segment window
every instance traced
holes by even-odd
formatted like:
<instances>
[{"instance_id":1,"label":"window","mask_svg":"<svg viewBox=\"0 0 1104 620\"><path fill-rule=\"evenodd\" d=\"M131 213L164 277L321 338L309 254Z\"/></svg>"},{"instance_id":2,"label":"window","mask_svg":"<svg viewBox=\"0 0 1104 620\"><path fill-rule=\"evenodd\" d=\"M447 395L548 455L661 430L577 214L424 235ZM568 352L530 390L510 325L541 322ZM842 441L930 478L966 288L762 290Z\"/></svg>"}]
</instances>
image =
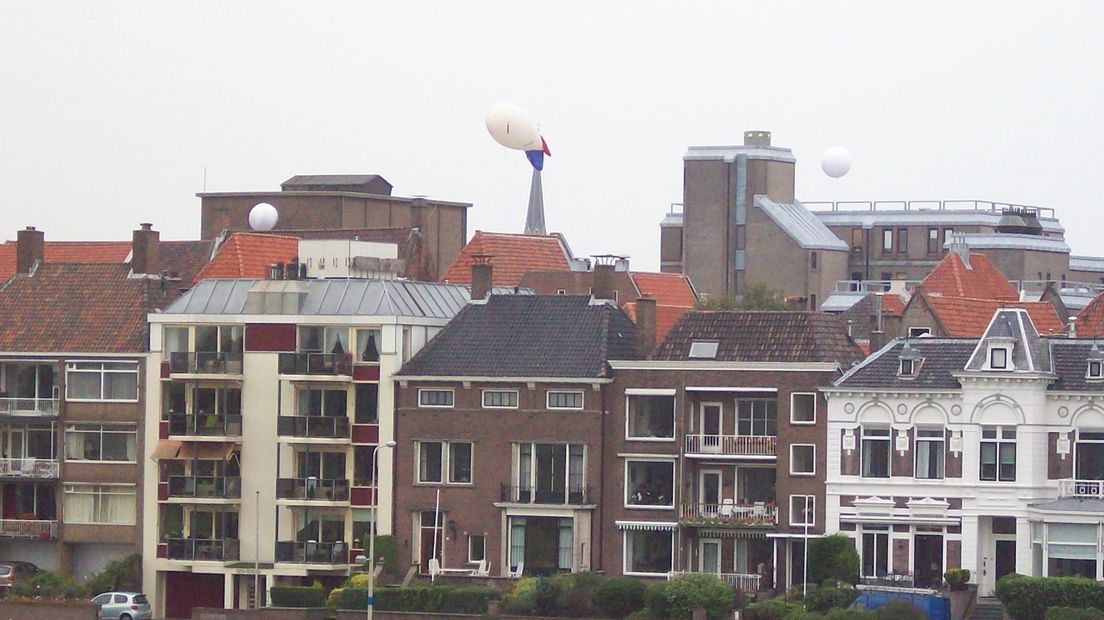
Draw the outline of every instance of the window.
<instances>
[{"instance_id":1,"label":"window","mask_svg":"<svg viewBox=\"0 0 1104 620\"><path fill-rule=\"evenodd\" d=\"M419 462L418 473L418 482L423 483L440 483L442 480L444 443L440 442L418 442L418 449Z\"/></svg>"},{"instance_id":2,"label":"window","mask_svg":"<svg viewBox=\"0 0 1104 620\"><path fill-rule=\"evenodd\" d=\"M629 395L627 398L626 439L651 440L674 440L675 399L673 395Z\"/></svg>"},{"instance_id":3,"label":"window","mask_svg":"<svg viewBox=\"0 0 1104 620\"><path fill-rule=\"evenodd\" d=\"M810 254L810 267L812 271L817 271L817 252L813 251Z\"/></svg>"},{"instance_id":4,"label":"window","mask_svg":"<svg viewBox=\"0 0 1104 620\"><path fill-rule=\"evenodd\" d=\"M856 227L851 229L851 243L852 249L857 248L861 250L863 247L863 229ZM858 280L863 279L861 278L852 278Z\"/></svg>"},{"instance_id":5,"label":"window","mask_svg":"<svg viewBox=\"0 0 1104 620\"><path fill-rule=\"evenodd\" d=\"M980 447L980 479L984 481L1016 481L1016 429L1007 427L983 426Z\"/></svg>"},{"instance_id":6,"label":"window","mask_svg":"<svg viewBox=\"0 0 1104 620\"><path fill-rule=\"evenodd\" d=\"M908 250L908 228L897 228L897 252L903 254L907 254Z\"/></svg>"},{"instance_id":7,"label":"window","mask_svg":"<svg viewBox=\"0 0 1104 620\"><path fill-rule=\"evenodd\" d=\"M809 309L814 312L817 308L817 294L809 294Z\"/></svg>"},{"instance_id":8,"label":"window","mask_svg":"<svg viewBox=\"0 0 1104 620\"><path fill-rule=\"evenodd\" d=\"M861 431L862 441L861 453L862 463L862 477L886 478L890 476L890 455L891 451L890 440L890 428L871 428L863 427Z\"/></svg>"},{"instance_id":9,"label":"window","mask_svg":"<svg viewBox=\"0 0 1104 620\"><path fill-rule=\"evenodd\" d=\"M931 329L928 327L909 327L908 334L908 338L914 338L931 335Z\"/></svg>"},{"instance_id":10,"label":"window","mask_svg":"<svg viewBox=\"0 0 1104 620\"><path fill-rule=\"evenodd\" d=\"M928 228L927 233L927 254L934 254L938 253L940 248L939 239L939 228Z\"/></svg>"},{"instance_id":11,"label":"window","mask_svg":"<svg viewBox=\"0 0 1104 620\"><path fill-rule=\"evenodd\" d=\"M1075 480L1094 481L1104 480L1104 433L1099 430L1088 430L1078 429L1076 433L1075 458L1075 467L1074 476Z\"/></svg>"},{"instance_id":12,"label":"window","mask_svg":"<svg viewBox=\"0 0 1104 620\"><path fill-rule=\"evenodd\" d=\"M518 390L483 390L482 394L483 408L511 408L516 409L518 406Z\"/></svg>"},{"instance_id":13,"label":"window","mask_svg":"<svg viewBox=\"0 0 1104 620\"><path fill-rule=\"evenodd\" d=\"M454 401L454 393L452 389L444 390L424 389L419 391L419 405L422 407L453 407Z\"/></svg>"},{"instance_id":14,"label":"window","mask_svg":"<svg viewBox=\"0 0 1104 620\"><path fill-rule=\"evenodd\" d=\"M524 503L553 504L585 504L584 446L580 444L543 444L523 443L516 445L517 465L513 479L515 483L512 500Z\"/></svg>"},{"instance_id":15,"label":"window","mask_svg":"<svg viewBox=\"0 0 1104 620\"><path fill-rule=\"evenodd\" d=\"M694 341L691 344L688 356L691 359L715 359L717 354L718 346L718 342Z\"/></svg>"},{"instance_id":16,"label":"window","mask_svg":"<svg viewBox=\"0 0 1104 620\"><path fill-rule=\"evenodd\" d=\"M450 442L448 445L449 461L449 473L448 480L450 484L470 484L472 481L472 443L454 443Z\"/></svg>"},{"instance_id":17,"label":"window","mask_svg":"<svg viewBox=\"0 0 1104 620\"><path fill-rule=\"evenodd\" d=\"M815 496L809 495L790 495L790 525L802 526L807 525L811 526L815 525Z\"/></svg>"},{"instance_id":18,"label":"window","mask_svg":"<svg viewBox=\"0 0 1104 620\"><path fill-rule=\"evenodd\" d=\"M792 444L790 447L790 475L814 475L816 468L815 445L809 444Z\"/></svg>"},{"instance_id":19,"label":"window","mask_svg":"<svg viewBox=\"0 0 1104 620\"><path fill-rule=\"evenodd\" d=\"M547 394L547 409L582 409L584 405L584 395L582 391L549 391Z\"/></svg>"},{"instance_id":20,"label":"window","mask_svg":"<svg viewBox=\"0 0 1104 620\"><path fill-rule=\"evenodd\" d=\"M994 347L990 349L990 368L995 369L1006 369L1008 366L1008 349L1004 347Z\"/></svg>"},{"instance_id":21,"label":"window","mask_svg":"<svg viewBox=\"0 0 1104 620\"><path fill-rule=\"evenodd\" d=\"M557 291L557 295L566 295L566 290L564 289L558 289Z\"/></svg>"},{"instance_id":22,"label":"window","mask_svg":"<svg viewBox=\"0 0 1104 620\"><path fill-rule=\"evenodd\" d=\"M888 527L884 526L864 526L862 536L862 577L882 577L888 573L889 542Z\"/></svg>"},{"instance_id":23,"label":"window","mask_svg":"<svg viewBox=\"0 0 1104 620\"><path fill-rule=\"evenodd\" d=\"M72 461L136 462L136 445L137 433L134 425L90 424L74 424L66 427L65 435L66 459Z\"/></svg>"},{"instance_id":24,"label":"window","mask_svg":"<svg viewBox=\"0 0 1104 620\"><path fill-rule=\"evenodd\" d=\"M134 525L136 513L136 487L132 485L66 484L64 488L63 508L66 522L73 523L118 525Z\"/></svg>"},{"instance_id":25,"label":"window","mask_svg":"<svg viewBox=\"0 0 1104 620\"><path fill-rule=\"evenodd\" d=\"M674 470L674 461L643 461L627 460L626 465L626 492L625 505L631 507L660 507L673 508Z\"/></svg>"},{"instance_id":26,"label":"window","mask_svg":"<svg viewBox=\"0 0 1104 620\"><path fill-rule=\"evenodd\" d=\"M242 326L195 326L195 351L202 352L242 353L243 349L243 336L244 330Z\"/></svg>"},{"instance_id":27,"label":"window","mask_svg":"<svg viewBox=\"0 0 1104 620\"><path fill-rule=\"evenodd\" d=\"M1102 362L1097 360L1090 360L1088 363L1087 374L1087 378L1094 379L1104 378L1104 366L1102 366Z\"/></svg>"},{"instance_id":28,"label":"window","mask_svg":"<svg viewBox=\"0 0 1104 620\"><path fill-rule=\"evenodd\" d=\"M791 393L791 424L814 424L816 420L816 393Z\"/></svg>"},{"instance_id":29,"label":"window","mask_svg":"<svg viewBox=\"0 0 1104 620\"><path fill-rule=\"evenodd\" d=\"M945 438L943 429L928 429L918 428L916 432L915 449L915 477L919 479L944 479Z\"/></svg>"},{"instance_id":30,"label":"window","mask_svg":"<svg viewBox=\"0 0 1104 620\"><path fill-rule=\"evenodd\" d=\"M338 354L344 354L352 351L351 344L349 340L349 328L343 327L300 326L298 333L298 351L303 352L314 352Z\"/></svg>"},{"instance_id":31,"label":"window","mask_svg":"<svg viewBox=\"0 0 1104 620\"><path fill-rule=\"evenodd\" d=\"M355 423L360 424L378 424L378 384L374 383L359 383L355 385Z\"/></svg>"},{"instance_id":32,"label":"window","mask_svg":"<svg viewBox=\"0 0 1104 620\"><path fill-rule=\"evenodd\" d=\"M916 360L913 358L900 358L900 369L899 374L903 377L911 377L915 375L916 365Z\"/></svg>"},{"instance_id":33,"label":"window","mask_svg":"<svg viewBox=\"0 0 1104 620\"><path fill-rule=\"evenodd\" d=\"M356 329L357 344L357 362L378 362L380 359L380 347L382 340L381 331L378 327L368 329Z\"/></svg>"},{"instance_id":34,"label":"window","mask_svg":"<svg viewBox=\"0 0 1104 620\"><path fill-rule=\"evenodd\" d=\"M892 228L883 229L882 240L882 253L891 253L893 250L893 246L894 232Z\"/></svg>"},{"instance_id":35,"label":"window","mask_svg":"<svg viewBox=\"0 0 1104 620\"><path fill-rule=\"evenodd\" d=\"M634 530L624 532L624 573L628 575L642 575L667 576L673 569L673 532L669 530Z\"/></svg>"},{"instance_id":36,"label":"window","mask_svg":"<svg viewBox=\"0 0 1104 620\"><path fill-rule=\"evenodd\" d=\"M347 417L347 407L348 393L346 389L334 390L328 390L301 388L298 392L298 415L307 416Z\"/></svg>"},{"instance_id":37,"label":"window","mask_svg":"<svg viewBox=\"0 0 1104 620\"><path fill-rule=\"evenodd\" d=\"M767 399L745 399L737 401L737 434L753 436L777 436L777 408L775 400Z\"/></svg>"},{"instance_id":38,"label":"window","mask_svg":"<svg viewBox=\"0 0 1104 620\"><path fill-rule=\"evenodd\" d=\"M441 483L447 479L447 484L470 484L472 480L472 444L463 442L444 442L424 441L418 443L418 482L430 484ZM448 466L446 473L445 466L446 462Z\"/></svg>"},{"instance_id":39,"label":"window","mask_svg":"<svg viewBox=\"0 0 1104 620\"><path fill-rule=\"evenodd\" d=\"M486 558L485 549L486 538L484 534L470 534L468 537L468 563L477 563L482 561Z\"/></svg>"},{"instance_id":40,"label":"window","mask_svg":"<svg viewBox=\"0 0 1104 620\"><path fill-rule=\"evenodd\" d=\"M954 233L953 228L944 228L943 231L943 245L948 241L952 239ZM944 247L942 251L946 251Z\"/></svg>"},{"instance_id":41,"label":"window","mask_svg":"<svg viewBox=\"0 0 1104 620\"><path fill-rule=\"evenodd\" d=\"M66 370L66 399L70 401L97 401L136 402L138 398L138 362L68 362Z\"/></svg>"}]
</instances>

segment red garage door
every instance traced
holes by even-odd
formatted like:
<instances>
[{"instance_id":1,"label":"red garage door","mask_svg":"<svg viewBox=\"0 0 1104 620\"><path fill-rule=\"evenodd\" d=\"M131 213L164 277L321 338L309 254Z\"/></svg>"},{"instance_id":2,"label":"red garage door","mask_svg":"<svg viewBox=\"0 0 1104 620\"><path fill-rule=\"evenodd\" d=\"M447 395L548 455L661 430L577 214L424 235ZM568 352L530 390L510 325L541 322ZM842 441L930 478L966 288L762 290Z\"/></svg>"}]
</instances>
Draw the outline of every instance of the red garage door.
<instances>
[{"instance_id":1,"label":"red garage door","mask_svg":"<svg viewBox=\"0 0 1104 620\"><path fill-rule=\"evenodd\" d=\"M174 619L190 619L193 607L208 607L221 609L224 605L224 576L214 574L200 574L180 572L169 572L166 578L166 600L165 609L167 618Z\"/></svg>"}]
</instances>

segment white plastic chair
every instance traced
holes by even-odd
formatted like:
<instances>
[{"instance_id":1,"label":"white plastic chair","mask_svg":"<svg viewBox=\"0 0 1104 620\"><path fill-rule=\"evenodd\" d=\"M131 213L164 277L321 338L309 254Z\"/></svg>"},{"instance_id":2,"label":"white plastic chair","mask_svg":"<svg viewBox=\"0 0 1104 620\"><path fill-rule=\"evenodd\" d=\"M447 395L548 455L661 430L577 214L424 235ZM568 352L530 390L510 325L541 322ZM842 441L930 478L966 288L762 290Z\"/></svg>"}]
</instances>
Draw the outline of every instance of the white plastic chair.
<instances>
[{"instance_id":1,"label":"white plastic chair","mask_svg":"<svg viewBox=\"0 0 1104 620\"><path fill-rule=\"evenodd\" d=\"M720 516L724 518L730 518L733 516L735 509L735 503L733 499L722 499L720 507Z\"/></svg>"},{"instance_id":2,"label":"white plastic chair","mask_svg":"<svg viewBox=\"0 0 1104 620\"><path fill-rule=\"evenodd\" d=\"M522 577L524 570L524 560L518 563L515 569L511 570L508 575L508 577L514 579L518 579Z\"/></svg>"},{"instance_id":3,"label":"white plastic chair","mask_svg":"<svg viewBox=\"0 0 1104 620\"><path fill-rule=\"evenodd\" d=\"M486 559L479 561L477 567L471 572L472 576L481 577L485 577L489 576L489 567L488 563Z\"/></svg>"},{"instance_id":4,"label":"white plastic chair","mask_svg":"<svg viewBox=\"0 0 1104 620\"><path fill-rule=\"evenodd\" d=\"M436 558L430 558L429 561L429 566L428 571L431 576L437 576L441 572L439 560Z\"/></svg>"}]
</instances>

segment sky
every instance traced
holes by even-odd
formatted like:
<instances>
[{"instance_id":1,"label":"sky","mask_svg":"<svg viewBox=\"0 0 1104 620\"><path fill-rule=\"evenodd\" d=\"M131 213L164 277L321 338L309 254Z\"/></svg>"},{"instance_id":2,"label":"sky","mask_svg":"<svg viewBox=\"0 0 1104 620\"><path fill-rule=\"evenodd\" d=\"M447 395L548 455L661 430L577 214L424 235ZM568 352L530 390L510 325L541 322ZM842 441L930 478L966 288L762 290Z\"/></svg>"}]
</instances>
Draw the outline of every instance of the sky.
<instances>
[{"instance_id":1,"label":"sky","mask_svg":"<svg viewBox=\"0 0 1104 620\"><path fill-rule=\"evenodd\" d=\"M636 269L658 269L658 222L682 196L682 157L689 145L739 145L747 128L773 131L773 145L791 147L797 159L796 195L803 201L979 199L1056 208L1074 254L1104 255L1099 226L1104 134L1104 37L1099 36L1104 3L972 2L481 2L201 2L45 2L0 0L0 238L14 239L16 229L34 224L50 239L127 239L139 222L152 222L166 240L198 237L199 191L272 191L294 174L377 173L391 181L395 194L470 202L469 235L476 230L522 232L531 173L524 154L497 146L483 126L486 110L502 100L522 106L538 121L552 153L543 173L547 229L564 233L576 255L612 253L630 256ZM839 145L852 153L852 172L839 180L819 170L820 153Z\"/></svg>"}]
</instances>

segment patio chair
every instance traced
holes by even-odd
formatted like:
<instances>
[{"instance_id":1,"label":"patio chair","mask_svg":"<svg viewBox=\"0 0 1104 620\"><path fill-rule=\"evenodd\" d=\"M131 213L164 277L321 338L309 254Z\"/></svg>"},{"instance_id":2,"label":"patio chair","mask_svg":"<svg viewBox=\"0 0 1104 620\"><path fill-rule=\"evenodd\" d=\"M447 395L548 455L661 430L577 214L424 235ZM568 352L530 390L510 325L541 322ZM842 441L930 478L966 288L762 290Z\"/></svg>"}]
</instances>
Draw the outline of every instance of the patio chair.
<instances>
[{"instance_id":1,"label":"patio chair","mask_svg":"<svg viewBox=\"0 0 1104 620\"><path fill-rule=\"evenodd\" d=\"M488 563L486 559L480 561L475 569L471 573L472 576L481 577L485 577L489 576L489 567Z\"/></svg>"},{"instance_id":2,"label":"patio chair","mask_svg":"<svg viewBox=\"0 0 1104 620\"><path fill-rule=\"evenodd\" d=\"M512 579L518 579L522 577L524 572L524 561L520 561L515 569L509 570L508 577Z\"/></svg>"},{"instance_id":3,"label":"patio chair","mask_svg":"<svg viewBox=\"0 0 1104 620\"><path fill-rule=\"evenodd\" d=\"M430 558L429 561L429 566L428 570L430 576L437 576L441 572L439 560L436 558Z\"/></svg>"},{"instance_id":4,"label":"patio chair","mask_svg":"<svg viewBox=\"0 0 1104 620\"><path fill-rule=\"evenodd\" d=\"M719 516L726 519L733 517L735 510L735 503L733 499L722 499L721 502L719 512Z\"/></svg>"}]
</instances>

